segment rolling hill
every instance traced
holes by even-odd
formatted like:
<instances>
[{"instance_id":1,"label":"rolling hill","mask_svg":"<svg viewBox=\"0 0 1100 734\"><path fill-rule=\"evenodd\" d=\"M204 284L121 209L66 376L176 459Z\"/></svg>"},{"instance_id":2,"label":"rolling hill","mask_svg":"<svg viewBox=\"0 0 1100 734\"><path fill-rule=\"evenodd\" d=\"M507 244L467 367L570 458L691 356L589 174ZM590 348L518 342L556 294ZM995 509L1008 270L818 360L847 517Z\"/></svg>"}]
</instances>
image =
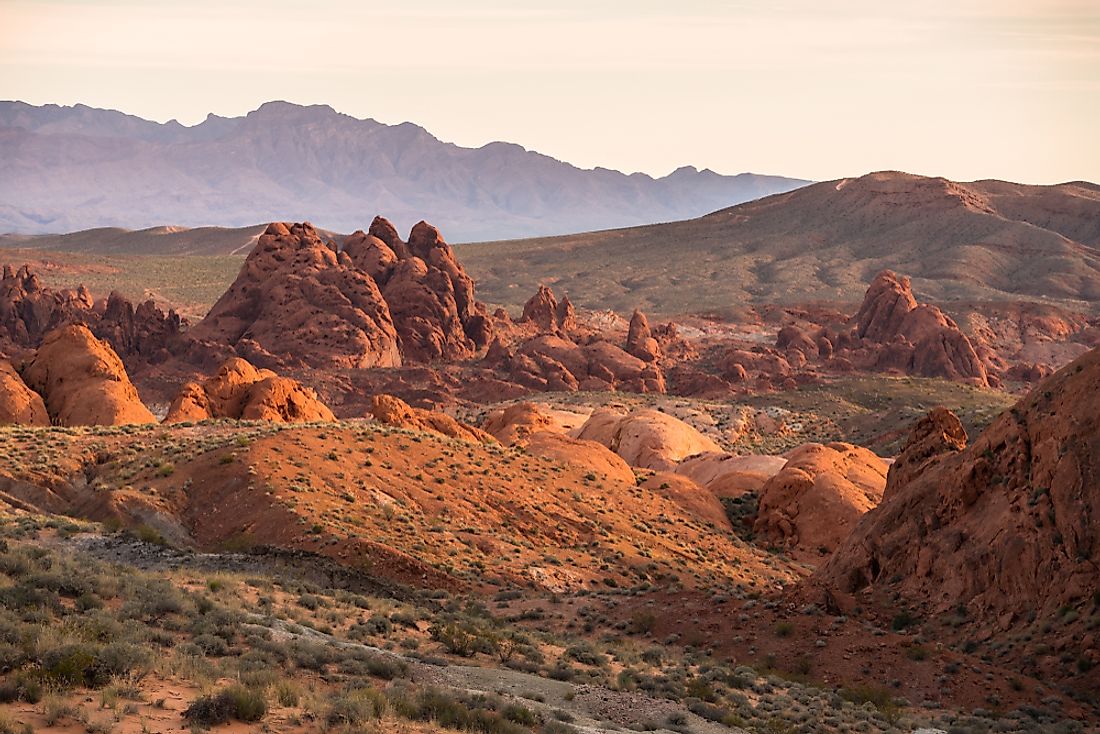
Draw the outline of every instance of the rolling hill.
<instances>
[{"instance_id":1,"label":"rolling hill","mask_svg":"<svg viewBox=\"0 0 1100 734\"><path fill-rule=\"evenodd\" d=\"M241 118L210 116L199 125L161 124L114 111L86 107L34 106L19 102L0 102L0 232L49 233L104 227L144 228L159 225L242 227L275 220L309 220L344 232L382 211L404 229L427 215L456 241L555 234L687 218L726 206L804 185L806 181L749 174L729 176L685 166L660 179L604 169L584 170L513 144L493 142L474 150L443 142L415 124L388 125L338 113L330 107L270 102Z\"/></svg>"},{"instance_id":2,"label":"rolling hill","mask_svg":"<svg viewBox=\"0 0 1100 734\"><path fill-rule=\"evenodd\" d=\"M1100 303L1100 186L1079 182L1050 186L1030 186L999 181L962 183L895 172L879 172L855 178L820 183L715 212L694 220L567 236L465 245L459 254L478 280L479 291L488 302L518 305L537 283L546 283L589 307L628 311L635 307L659 314L730 310L749 303L794 303L812 301L858 301L873 275L886 268L909 275L922 299L936 301L1026 299L1071 302L1080 309Z\"/></svg>"}]
</instances>

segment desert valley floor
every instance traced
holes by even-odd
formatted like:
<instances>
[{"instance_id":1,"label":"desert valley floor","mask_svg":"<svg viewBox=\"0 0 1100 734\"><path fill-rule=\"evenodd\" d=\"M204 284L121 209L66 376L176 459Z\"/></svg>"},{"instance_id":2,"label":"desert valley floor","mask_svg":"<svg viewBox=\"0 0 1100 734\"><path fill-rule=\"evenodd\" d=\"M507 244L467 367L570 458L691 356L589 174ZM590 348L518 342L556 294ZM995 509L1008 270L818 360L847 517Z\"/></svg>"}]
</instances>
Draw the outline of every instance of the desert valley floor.
<instances>
[{"instance_id":1,"label":"desert valley floor","mask_svg":"<svg viewBox=\"0 0 1100 734\"><path fill-rule=\"evenodd\" d=\"M884 173L804 187L687 222L558 238L452 246L426 221L403 236L382 216L348 236L291 221L235 230L104 231L8 239L0 255L0 732L345 731L581 734L603 732L1096 732L1100 710L1100 197L1088 183L1035 188Z\"/></svg>"}]
</instances>

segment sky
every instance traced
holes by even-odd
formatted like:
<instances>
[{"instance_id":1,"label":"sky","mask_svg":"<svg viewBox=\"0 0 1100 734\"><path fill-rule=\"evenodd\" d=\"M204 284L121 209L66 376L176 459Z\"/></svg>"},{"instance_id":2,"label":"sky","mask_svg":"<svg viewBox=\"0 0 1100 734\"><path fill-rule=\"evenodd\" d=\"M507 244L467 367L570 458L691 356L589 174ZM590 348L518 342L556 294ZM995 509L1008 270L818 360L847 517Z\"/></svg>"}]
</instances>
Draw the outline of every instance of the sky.
<instances>
[{"instance_id":1,"label":"sky","mask_svg":"<svg viewBox=\"0 0 1100 734\"><path fill-rule=\"evenodd\" d=\"M999 178L1031 183L1100 179L1100 0L676 0L558 0L554 2L415 0L190 0L186 2L55 0L0 0L0 99L106 107L161 121L200 122L207 114L240 115L271 99L330 105L342 112L387 123L415 122L444 140L471 147L502 139L587 168L598 166L663 175L684 164L729 173L748 171L826 180L888 168L961 180Z\"/></svg>"}]
</instances>

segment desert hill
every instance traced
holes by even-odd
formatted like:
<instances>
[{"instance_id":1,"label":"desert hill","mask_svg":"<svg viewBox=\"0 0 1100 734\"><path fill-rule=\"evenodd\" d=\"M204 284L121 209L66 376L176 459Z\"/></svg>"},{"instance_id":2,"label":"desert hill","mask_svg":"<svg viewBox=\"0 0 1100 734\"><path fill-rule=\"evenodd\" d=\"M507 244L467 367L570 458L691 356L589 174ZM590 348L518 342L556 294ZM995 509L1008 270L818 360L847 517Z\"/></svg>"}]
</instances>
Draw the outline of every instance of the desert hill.
<instances>
[{"instance_id":1,"label":"desert hill","mask_svg":"<svg viewBox=\"0 0 1100 734\"><path fill-rule=\"evenodd\" d=\"M910 275L924 301L1031 299L1094 304L1100 301L1100 186L1081 182L1049 186L1031 186L999 181L962 183L895 172L884 172L822 183L725 209L687 221L550 238L463 245L461 254L488 302L513 305L532 283L544 282L591 306L627 312L634 307L664 315L692 312L730 312L747 303L857 302L875 274L886 268Z\"/></svg>"},{"instance_id":2,"label":"desert hill","mask_svg":"<svg viewBox=\"0 0 1100 734\"><path fill-rule=\"evenodd\" d=\"M33 106L18 102L0 102L0 230L27 233L62 232L99 227L145 228L160 225L247 227L281 218L310 219L337 230L350 231L367 215L386 210L404 229L427 213L457 240L533 236L680 219L806 184L800 180L746 174L727 176L686 166L660 179L604 169L584 170L513 144L494 142L473 150L441 141L411 122L393 126L338 113L329 107L270 102L241 118L210 116L199 125L160 124L117 112L86 107Z\"/></svg>"},{"instance_id":3,"label":"desert hill","mask_svg":"<svg viewBox=\"0 0 1100 734\"><path fill-rule=\"evenodd\" d=\"M835 604L887 604L902 620L923 619L945 627L937 636L945 640L961 633L986 643L1002 659L1022 661L1028 674L1065 675L1088 674L1099 661L1091 627L1099 597L1100 504L1099 427L1100 350L1092 350L1045 380L997 420L968 446L966 432L951 413L936 410L914 428L908 443L891 468L881 505L870 511L813 579Z\"/></svg>"},{"instance_id":4,"label":"desert hill","mask_svg":"<svg viewBox=\"0 0 1100 734\"><path fill-rule=\"evenodd\" d=\"M797 572L702 521L656 492L574 463L563 463L498 445L464 441L362 421L333 424L192 424L57 434L33 463L20 460L40 437L30 432L0 432L0 443L9 459L0 469L0 500L39 510L149 525L174 542L210 549L228 546L271 546L316 552L395 584L470 590L487 585L526 584L557 591L679 581L686 586L719 583L742 589L794 582Z\"/></svg>"}]
</instances>

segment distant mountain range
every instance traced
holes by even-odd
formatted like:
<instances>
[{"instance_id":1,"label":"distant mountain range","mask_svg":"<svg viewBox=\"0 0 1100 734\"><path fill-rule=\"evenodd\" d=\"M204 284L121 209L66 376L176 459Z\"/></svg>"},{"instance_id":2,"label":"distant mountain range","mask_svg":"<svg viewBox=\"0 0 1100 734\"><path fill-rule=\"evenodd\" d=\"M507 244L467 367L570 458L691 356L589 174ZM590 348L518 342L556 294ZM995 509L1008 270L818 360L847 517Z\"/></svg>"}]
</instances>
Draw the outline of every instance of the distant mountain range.
<instances>
[{"instance_id":1,"label":"distant mountain range","mask_svg":"<svg viewBox=\"0 0 1100 734\"><path fill-rule=\"evenodd\" d=\"M174 121L162 124L118 112L83 106L34 106L19 102L0 102L0 232L55 233L101 227L145 228L160 225L242 227L273 220L307 220L337 231L352 231L382 213L404 230L422 218L433 222L454 241L512 238L567 233L683 219L805 185L807 181L746 173L730 177L685 166L662 178L603 169L584 170L514 144L495 142L473 149L442 142L415 124L388 125L339 113L329 107L270 102L241 118L212 116L190 128Z\"/></svg>"}]
</instances>

